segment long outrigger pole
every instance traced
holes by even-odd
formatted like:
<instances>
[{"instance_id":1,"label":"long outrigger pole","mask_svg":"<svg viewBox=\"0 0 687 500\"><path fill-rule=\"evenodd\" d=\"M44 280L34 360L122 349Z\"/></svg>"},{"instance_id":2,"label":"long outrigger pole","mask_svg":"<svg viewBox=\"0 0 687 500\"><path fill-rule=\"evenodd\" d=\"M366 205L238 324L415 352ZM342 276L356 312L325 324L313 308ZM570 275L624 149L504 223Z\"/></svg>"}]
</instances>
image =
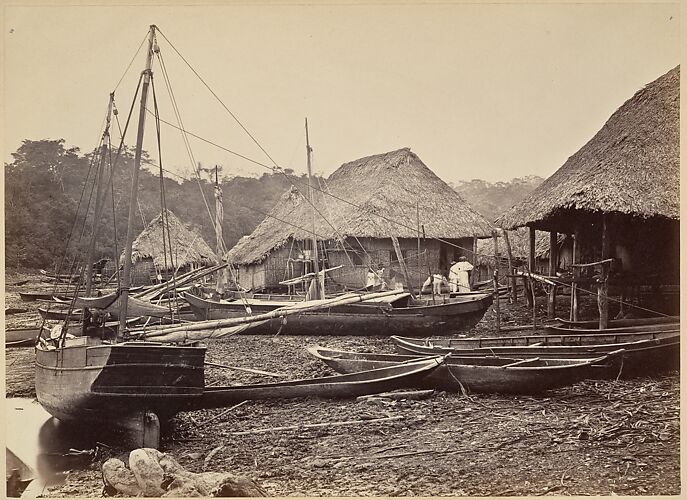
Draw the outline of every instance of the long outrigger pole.
<instances>
[{"instance_id":1,"label":"long outrigger pole","mask_svg":"<svg viewBox=\"0 0 687 500\"><path fill-rule=\"evenodd\" d=\"M315 231L315 209L312 186L311 187L312 180L311 155L312 149L309 143L308 125L307 118L305 118L306 149L307 153L308 186L308 194L312 211L312 244L313 270L315 274L315 280L317 280L317 298L324 299L325 295L324 284L324 275L320 280L318 250L317 239Z\"/></svg>"},{"instance_id":2,"label":"long outrigger pole","mask_svg":"<svg viewBox=\"0 0 687 500\"><path fill-rule=\"evenodd\" d=\"M151 24L149 35L146 65L143 75L143 80L140 107L135 157L128 217L128 224L123 269L120 285L120 315L118 332L119 336L123 335L127 327L126 321L127 317L128 299L132 261L132 249L134 232L133 227L136 214L136 205L138 186L138 180L141 162L148 89L152 74L152 60L156 26Z\"/></svg>"}]
</instances>

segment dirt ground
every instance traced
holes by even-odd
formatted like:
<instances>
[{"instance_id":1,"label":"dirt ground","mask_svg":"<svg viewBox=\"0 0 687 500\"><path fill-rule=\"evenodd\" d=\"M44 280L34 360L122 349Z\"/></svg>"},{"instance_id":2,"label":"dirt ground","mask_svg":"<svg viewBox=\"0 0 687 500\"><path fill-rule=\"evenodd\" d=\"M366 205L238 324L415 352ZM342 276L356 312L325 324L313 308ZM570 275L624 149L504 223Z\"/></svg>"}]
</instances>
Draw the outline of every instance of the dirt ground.
<instances>
[{"instance_id":1,"label":"dirt ground","mask_svg":"<svg viewBox=\"0 0 687 500\"><path fill-rule=\"evenodd\" d=\"M172 428L163 436L162 451L173 454L189 471L226 471L251 477L273 496L611 495L675 495L680 493L679 432L679 374L675 372L630 380L589 380L538 396L467 395L439 392L424 400L335 401L306 399L283 401L247 402L231 410L220 409L181 414L174 419ZM284 379L321 376L334 373L307 353L304 347L318 344L335 348L393 352L392 341L381 337L341 337L238 336L208 343L208 361L281 373ZM63 485L47 488L46 497L102 496L101 462L113 455L126 460L129 450L105 449L96 461L84 469L70 471ZM33 396L33 348L6 349L6 396ZM273 378L209 367L205 370L207 385L274 381ZM531 311L502 302L502 319L505 324L531 323ZM493 309L469 335L494 335ZM15 302L17 288L9 286L7 307L31 304ZM308 429L307 424L324 424Z\"/></svg>"}]
</instances>

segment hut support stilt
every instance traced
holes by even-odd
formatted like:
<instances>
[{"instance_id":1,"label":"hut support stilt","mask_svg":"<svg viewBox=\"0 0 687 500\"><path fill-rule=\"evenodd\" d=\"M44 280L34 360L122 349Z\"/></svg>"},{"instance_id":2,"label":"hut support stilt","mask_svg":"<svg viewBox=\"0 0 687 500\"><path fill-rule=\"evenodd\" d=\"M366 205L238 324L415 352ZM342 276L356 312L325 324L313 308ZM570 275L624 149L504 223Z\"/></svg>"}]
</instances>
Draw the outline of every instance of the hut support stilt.
<instances>
[{"instance_id":1,"label":"hut support stilt","mask_svg":"<svg viewBox=\"0 0 687 500\"><path fill-rule=\"evenodd\" d=\"M557 268L558 255L557 254L557 247L558 233L555 231L551 231L550 234L549 267L549 276L555 276ZM554 318L556 315L555 311L557 287L554 285L549 286L547 314L549 318Z\"/></svg>"},{"instance_id":2,"label":"hut support stilt","mask_svg":"<svg viewBox=\"0 0 687 500\"><path fill-rule=\"evenodd\" d=\"M570 321L578 321L578 304L579 296L577 279L579 280L580 272L578 267L572 267L573 271L573 280L571 290L571 295L570 302L571 306L570 313ZM578 263L579 257L579 231L576 227L573 237L572 260L573 265Z\"/></svg>"},{"instance_id":3,"label":"hut support stilt","mask_svg":"<svg viewBox=\"0 0 687 500\"><path fill-rule=\"evenodd\" d=\"M529 236L528 259L527 265L528 267L528 273L534 271L535 259L535 229L530 226L529 229ZM535 303L534 282L529 278L525 280L525 287L528 306L535 307Z\"/></svg>"},{"instance_id":4,"label":"hut support stilt","mask_svg":"<svg viewBox=\"0 0 687 500\"><path fill-rule=\"evenodd\" d=\"M472 245L473 249L472 257L471 262L476 266L478 253L477 250L477 246L478 238L473 235ZM478 273L473 271L470 275L469 285L472 291L474 288L474 284L479 278L477 279Z\"/></svg>"},{"instance_id":5,"label":"hut support stilt","mask_svg":"<svg viewBox=\"0 0 687 500\"><path fill-rule=\"evenodd\" d=\"M512 303L517 303L517 281L514 272L512 260L512 252L508 235L508 231L504 229L503 232L504 240L507 253L508 263L508 273L510 277L511 290L510 291L511 299Z\"/></svg>"},{"instance_id":6,"label":"hut support stilt","mask_svg":"<svg viewBox=\"0 0 687 500\"><path fill-rule=\"evenodd\" d=\"M601 254L602 266L601 275L599 280L597 298L599 313L599 329L606 329L608 326L608 278L610 267L610 262L605 262L610 256L610 236L608 215L604 213L602 227L602 237Z\"/></svg>"},{"instance_id":7,"label":"hut support stilt","mask_svg":"<svg viewBox=\"0 0 687 500\"><path fill-rule=\"evenodd\" d=\"M495 268L493 276L494 294L494 305L495 311L496 333L500 332L500 307L499 286L498 279L499 269L498 265L499 261L498 242L498 233L494 230L492 234L494 242Z\"/></svg>"}]
</instances>

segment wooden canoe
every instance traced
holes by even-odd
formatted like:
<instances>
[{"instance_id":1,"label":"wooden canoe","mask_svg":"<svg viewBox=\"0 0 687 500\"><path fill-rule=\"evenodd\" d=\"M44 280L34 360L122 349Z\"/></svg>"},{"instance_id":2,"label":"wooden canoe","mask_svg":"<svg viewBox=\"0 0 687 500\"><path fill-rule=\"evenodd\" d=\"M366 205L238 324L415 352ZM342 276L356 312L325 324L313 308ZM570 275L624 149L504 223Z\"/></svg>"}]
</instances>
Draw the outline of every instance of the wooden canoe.
<instances>
[{"instance_id":1,"label":"wooden canoe","mask_svg":"<svg viewBox=\"0 0 687 500\"><path fill-rule=\"evenodd\" d=\"M680 316L660 316L658 317L622 319L608 321L608 328L627 327L643 325L653 325L669 323L680 323ZM599 324L599 320L581 321L571 321L558 317L554 319L559 322L560 326L570 328L598 329Z\"/></svg>"},{"instance_id":2,"label":"wooden canoe","mask_svg":"<svg viewBox=\"0 0 687 500\"><path fill-rule=\"evenodd\" d=\"M48 309L40 307L39 306L38 311L42 318L46 320L56 320L60 321L64 320L75 321L79 321L81 317L82 311L77 309L72 310L70 314L68 309L62 308L52 308Z\"/></svg>"},{"instance_id":3,"label":"wooden canoe","mask_svg":"<svg viewBox=\"0 0 687 500\"><path fill-rule=\"evenodd\" d=\"M424 377L441 365L443 360L442 356L417 359L405 364L394 364L390 366L348 374L311 379L303 379L284 382L238 386L206 388L200 398L195 399L187 405L187 409L214 408L226 406L247 400L282 399L307 397L326 398L350 398L364 395L380 393L408 387L416 387Z\"/></svg>"},{"instance_id":4,"label":"wooden canoe","mask_svg":"<svg viewBox=\"0 0 687 500\"><path fill-rule=\"evenodd\" d=\"M46 300L51 300L56 297L62 300L69 300L67 293L73 293L73 291L62 291L58 290L54 291L49 290L47 291L33 291L19 292L21 300L28 302L35 301L39 299Z\"/></svg>"},{"instance_id":5,"label":"wooden canoe","mask_svg":"<svg viewBox=\"0 0 687 500\"><path fill-rule=\"evenodd\" d=\"M494 299L491 294L478 294L465 297L451 298L445 297L433 303L432 299L412 299L409 294L402 294L387 302L363 302L354 304L335 306L324 310L304 312L291 315L284 321L280 318L274 318L250 330L246 333L254 333L306 335L377 335L381 336L400 335L440 335L449 334L469 329L479 322ZM188 301L197 319L205 320L246 317L246 300L224 301L208 300L186 293L183 297ZM253 315L270 312L280 307L293 304L289 301L270 301L247 299Z\"/></svg>"},{"instance_id":6,"label":"wooden canoe","mask_svg":"<svg viewBox=\"0 0 687 500\"><path fill-rule=\"evenodd\" d=\"M5 347L26 347L34 345L41 330L41 326L35 326L31 327L19 328L5 330Z\"/></svg>"},{"instance_id":7,"label":"wooden canoe","mask_svg":"<svg viewBox=\"0 0 687 500\"><path fill-rule=\"evenodd\" d=\"M605 363L609 358L623 351L619 351L588 359L542 359L533 356L519 358L490 356L468 357L452 354L446 357L442 365L430 373L421 381L422 387L456 392L532 394L572 384L590 376L593 372L593 366ZM339 373L349 373L360 370L392 366L411 362L419 356L392 354L362 353L332 350L317 346L308 349L309 352Z\"/></svg>"},{"instance_id":8,"label":"wooden canoe","mask_svg":"<svg viewBox=\"0 0 687 500\"><path fill-rule=\"evenodd\" d=\"M545 327L546 334L559 335L588 335L611 334L638 333L661 332L679 330L679 322L677 323L665 323L615 327L603 329L593 328L571 328L559 326L549 326Z\"/></svg>"},{"instance_id":9,"label":"wooden canoe","mask_svg":"<svg viewBox=\"0 0 687 500\"><path fill-rule=\"evenodd\" d=\"M531 345L464 348L448 347L425 341L425 339L412 339L392 337L397 351L404 354L427 355L452 354L463 356L484 355L511 357L538 357L542 359L570 359L589 358L621 349L625 351L613 360L618 368L612 367L608 373L598 372L598 376L607 376L619 373L619 371L628 376L650 373L667 370L679 369L680 361L680 331L669 334L660 334L659 338L617 343L586 345Z\"/></svg>"},{"instance_id":10,"label":"wooden canoe","mask_svg":"<svg viewBox=\"0 0 687 500\"><path fill-rule=\"evenodd\" d=\"M570 333L546 335L528 335L491 337L447 338L443 337L431 338L406 338L399 336L393 336L394 340L401 339L417 344L457 350L478 348L544 346L580 346L613 344L670 338L679 335L679 328L654 332L606 333L606 331L598 331L594 334L578 334Z\"/></svg>"}]
</instances>

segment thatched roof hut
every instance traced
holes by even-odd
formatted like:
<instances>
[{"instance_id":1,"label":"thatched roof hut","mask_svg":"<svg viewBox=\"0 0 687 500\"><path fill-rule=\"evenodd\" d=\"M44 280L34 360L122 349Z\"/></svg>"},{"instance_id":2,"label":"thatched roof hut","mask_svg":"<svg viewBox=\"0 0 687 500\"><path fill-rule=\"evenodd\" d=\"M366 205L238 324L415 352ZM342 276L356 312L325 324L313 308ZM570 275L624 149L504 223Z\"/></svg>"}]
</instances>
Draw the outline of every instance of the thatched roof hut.
<instances>
[{"instance_id":1,"label":"thatched roof hut","mask_svg":"<svg viewBox=\"0 0 687 500\"><path fill-rule=\"evenodd\" d=\"M420 223L424 225L427 237L450 239L484 237L491 235L492 226L486 219L470 207L462 197L436 175L408 147L394 151L366 157L342 165L321 185L315 186L314 203L316 207L315 230L318 240L332 240L349 237L364 238L417 238L418 203ZM275 249L282 247L290 240L304 240L311 237L312 219L312 205L303 197L307 194L305 186L288 190L251 235L243 237L226 256L229 262L244 265L261 262Z\"/></svg>"},{"instance_id":2,"label":"thatched roof hut","mask_svg":"<svg viewBox=\"0 0 687 500\"><path fill-rule=\"evenodd\" d=\"M567 160L565 164L524 200L513 207L496 221L501 227L512 228L528 225L540 229L572 232L570 213L617 213L643 218L657 217L679 221L679 159L680 139L679 116L680 109L679 96L680 79L678 66L640 90L617 110L595 136L577 152Z\"/></svg>"},{"instance_id":3,"label":"thatched roof hut","mask_svg":"<svg viewBox=\"0 0 687 500\"><path fill-rule=\"evenodd\" d=\"M156 269L182 268L191 264L211 264L219 261L218 257L198 233L187 228L171 211L167 210L167 218L169 229L169 238L171 242L171 254L173 258L173 265L170 259L169 240L165 239L168 254L166 264L165 259L163 241L163 222L162 213L152 220L133 242L132 263L136 263L143 260L151 259Z\"/></svg>"}]
</instances>

